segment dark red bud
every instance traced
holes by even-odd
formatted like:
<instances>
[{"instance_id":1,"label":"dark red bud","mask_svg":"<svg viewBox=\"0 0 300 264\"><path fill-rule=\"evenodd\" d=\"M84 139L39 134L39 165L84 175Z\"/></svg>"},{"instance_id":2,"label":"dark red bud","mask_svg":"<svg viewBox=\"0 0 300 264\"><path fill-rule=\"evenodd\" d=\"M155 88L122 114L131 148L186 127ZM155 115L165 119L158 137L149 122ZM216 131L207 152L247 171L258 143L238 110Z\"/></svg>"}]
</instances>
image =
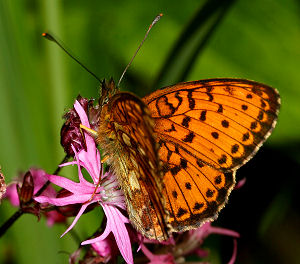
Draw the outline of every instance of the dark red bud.
<instances>
[{"instance_id":1,"label":"dark red bud","mask_svg":"<svg viewBox=\"0 0 300 264\"><path fill-rule=\"evenodd\" d=\"M77 113L73 107L63 116L66 120L61 130L61 143L66 153L70 156L74 156L74 152L71 145L78 151L82 149L86 149L85 141L83 137L82 131L80 130L80 126L81 122L79 117ZM99 121L99 115L100 115L97 105L95 108L93 105L93 100L91 100L78 96L77 101L81 104L88 116L92 129L97 130Z\"/></svg>"},{"instance_id":2,"label":"dark red bud","mask_svg":"<svg viewBox=\"0 0 300 264\"><path fill-rule=\"evenodd\" d=\"M71 108L64 116L65 120L66 120L61 130L61 144L63 147L68 156L74 156L74 152L72 148L72 144L76 151L80 151L82 149L86 149L86 147L84 139L82 134L80 130L80 124L81 122L79 117L77 113L74 108ZM81 97L82 96L78 96L77 99L84 109L86 111L88 110L89 100Z\"/></svg>"},{"instance_id":3,"label":"dark red bud","mask_svg":"<svg viewBox=\"0 0 300 264\"><path fill-rule=\"evenodd\" d=\"M19 197L20 205L21 207L30 201L31 201L33 195L34 189L34 183L32 175L29 170L24 176L23 178L23 182L21 188L18 184L17 187L17 189Z\"/></svg>"}]
</instances>

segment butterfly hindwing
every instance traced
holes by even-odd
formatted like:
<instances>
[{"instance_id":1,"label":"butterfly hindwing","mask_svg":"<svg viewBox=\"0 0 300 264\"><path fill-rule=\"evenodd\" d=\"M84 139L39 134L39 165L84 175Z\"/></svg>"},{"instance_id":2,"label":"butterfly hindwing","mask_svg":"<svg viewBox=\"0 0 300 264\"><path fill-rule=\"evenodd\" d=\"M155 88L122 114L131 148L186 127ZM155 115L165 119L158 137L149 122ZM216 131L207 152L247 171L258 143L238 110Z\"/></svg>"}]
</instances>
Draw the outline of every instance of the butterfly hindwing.
<instances>
[{"instance_id":1,"label":"butterfly hindwing","mask_svg":"<svg viewBox=\"0 0 300 264\"><path fill-rule=\"evenodd\" d=\"M191 153L175 143L159 140L160 150L160 157L163 162L164 180L164 193L167 203L167 209L170 213L170 217L169 221L172 227L173 231L185 231L190 229L199 227L203 222L216 218L218 213L224 206L230 193L234 186L235 182L235 172L224 173L206 165Z\"/></svg>"}]
</instances>

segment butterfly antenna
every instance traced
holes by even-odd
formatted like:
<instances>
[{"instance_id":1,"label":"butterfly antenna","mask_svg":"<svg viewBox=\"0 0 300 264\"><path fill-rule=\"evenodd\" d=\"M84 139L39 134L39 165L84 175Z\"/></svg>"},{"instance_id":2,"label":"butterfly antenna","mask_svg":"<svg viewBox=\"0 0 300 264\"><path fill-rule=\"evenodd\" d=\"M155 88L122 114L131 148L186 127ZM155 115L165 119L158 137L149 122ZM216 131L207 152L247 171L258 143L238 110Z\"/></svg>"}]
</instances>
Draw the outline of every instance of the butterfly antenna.
<instances>
[{"instance_id":1,"label":"butterfly antenna","mask_svg":"<svg viewBox=\"0 0 300 264\"><path fill-rule=\"evenodd\" d=\"M136 56L141 47L146 39L151 29L160 19L163 15L164 14L160 14L158 15L157 15L149 27L144 37L144 38L138 47L130 61L124 70L118 82L117 87L119 87L120 83L122 80L127 70L132 63L132 62Z\"/></svg>"},{"instance_id":2,"label":"butterfly antenna","mask_svg":"<svg viewBox=\"0 0 300 264\"><path fill-rule=\"evenodd\" d=\"M88 72L101 83L102 81L99 77L90 70L82 63L67 50L55 37L48 33L42 33L42 36L46 38L48 40L52 41L58 45L61 49L75 61L83 68Z\"/></svg>"}]
</instances>

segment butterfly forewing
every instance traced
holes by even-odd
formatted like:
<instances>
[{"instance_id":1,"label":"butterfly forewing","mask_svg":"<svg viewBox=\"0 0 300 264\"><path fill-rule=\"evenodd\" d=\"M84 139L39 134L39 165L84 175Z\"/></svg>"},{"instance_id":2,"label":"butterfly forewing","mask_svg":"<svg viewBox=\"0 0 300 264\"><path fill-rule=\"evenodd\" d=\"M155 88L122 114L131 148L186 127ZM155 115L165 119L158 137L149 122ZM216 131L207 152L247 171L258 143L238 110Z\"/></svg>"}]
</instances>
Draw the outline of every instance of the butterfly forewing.
<instances>
[{"instance_id":1,"label":"butterfly forewing","mask_svg":"<svg viewBox=\"0 0 300 264\"><path fill-rule=\"evenodd\" d=\"M118 93L110 99L108 106L102 110L102 119L108 121L103 123L103 128L100 124L100 132L106 131L104 136L100 137L100 143L104 148L114 169L126 198L126 202L130 219L133 224L141 233L149 238L163 240L168 239L167 226L166 221L167 217L164 198L162 194L162 177L158 153L158 146L154 138L153 127L153 122L148 109L144 103L137 97L129 93ZM109 143L101 142L101 139L109 138Z\"/></svg>"},{"instance_id":2,"label":"butterfly forewing","mask_svg":"<svg viewBox=\"0 0 300 264\"><path fill-rule=\"evenodd\" d=\"M212 167L225 172L235 170L251 158L270 134L276 123L279 106L279 95L273 88L251 81L236 79L214 79L192 82L182 83L159 90L144 98L144 100L147 104L155 121L155 130L158 140L162 139L166 141L171 141L179 144L187 150L195 155L202 161Z\"/></svg>"},{"instance_id":3,"label":"butterfly forewing","mask_svg":"<svg viewBox=\"0 0 300 264\"><path fill-rule=\"evenodd\" d=\"M279 96L276 90L268 86L251 81L238 79L212 79L192 82L182 83L164 88L153 93L143 99L148 106L155 123L154 130L159 146L160 158L163 162L164 182L165 187L163 191L167 204L167 209L170 215L169 221L174 231L182 231L197 227L207 220L213 219L224 205L235 183L235 171L252 157L270 134L276 123L280 102Z\"/></svg>"}]
</instances>

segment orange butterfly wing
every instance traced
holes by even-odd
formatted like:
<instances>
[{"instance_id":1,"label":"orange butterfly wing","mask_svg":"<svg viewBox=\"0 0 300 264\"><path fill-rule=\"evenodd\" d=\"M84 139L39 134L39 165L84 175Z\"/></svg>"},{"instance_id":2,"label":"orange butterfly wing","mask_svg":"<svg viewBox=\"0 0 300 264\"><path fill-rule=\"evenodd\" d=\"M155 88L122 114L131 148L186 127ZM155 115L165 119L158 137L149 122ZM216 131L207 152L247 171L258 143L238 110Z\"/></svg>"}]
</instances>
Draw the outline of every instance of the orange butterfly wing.
<instances>
[{"instance_id":1,"label":"orange butterfly wing","mask_svg":"<svg viewBox=\"0 0 300 264\"><path fill-rule=\"evenodd\" d=\"M164 195L167 202L167 209L170 214L170 222L174 231L184 231L201 225L204 221L214 218L224 205L235 183L235 171L252 157L270 134L276 123L280 103L280 99L277 91L270 87L256 82L239 79L213 79L182 83L172 86L166 87L151 94L143 99L151 111L151 115L155 122L154 131L160 147L159 154L164 166Z\"/></svg>"},{"instance_id":2,"label":"orange butterfly wing","mask_svg":"<svg viewBox=\"0 0 300 264\"><path fill-rule=\"evenodd\" d=\"M110 98L109 103L102 110L98 141L109 158L108 163L110 163L119 180L122 189L125 195L129 216L132 223L143 235L149 238L160 240L165 240L168 238L167 221L167 213L165 209L165 202L162 193L162 187L163 181L158 154L158 146L154 138L153 127L154 123L150 115L149 110L142 100L130 93L120 92Z\"/></svg>"}]
</instances>

